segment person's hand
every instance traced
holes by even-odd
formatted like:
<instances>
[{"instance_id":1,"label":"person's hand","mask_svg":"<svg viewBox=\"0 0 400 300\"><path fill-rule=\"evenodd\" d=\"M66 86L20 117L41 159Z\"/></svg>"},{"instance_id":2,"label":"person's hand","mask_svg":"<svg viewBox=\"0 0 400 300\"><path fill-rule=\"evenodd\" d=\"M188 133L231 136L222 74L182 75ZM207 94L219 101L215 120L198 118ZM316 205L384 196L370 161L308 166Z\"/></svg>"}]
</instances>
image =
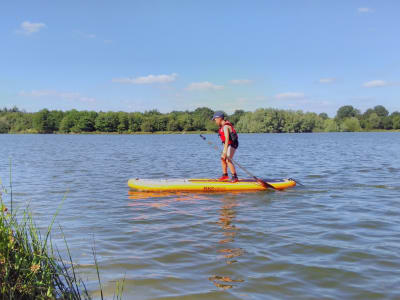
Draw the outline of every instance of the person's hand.
<instances>
[{"instance_id":1,"label":"person's hand","mask_svg":"<svg viewBox=\"0 0 400 300\"><path fill-rule=\"evenodd\" d=\"M224 151L221 155L221 159L226 160L227 156L227 153L225 152Z\"/></svg>"}]
</instances>

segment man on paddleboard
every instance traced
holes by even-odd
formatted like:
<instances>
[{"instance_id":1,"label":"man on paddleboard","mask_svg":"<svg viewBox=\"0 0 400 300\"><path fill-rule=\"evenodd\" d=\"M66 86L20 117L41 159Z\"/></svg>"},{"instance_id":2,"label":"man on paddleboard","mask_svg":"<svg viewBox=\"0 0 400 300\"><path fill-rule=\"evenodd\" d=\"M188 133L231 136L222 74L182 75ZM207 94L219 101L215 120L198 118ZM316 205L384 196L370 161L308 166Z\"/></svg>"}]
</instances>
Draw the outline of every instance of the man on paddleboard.
<instances>
[{"instance_id":1,"label":"man on paddleboard","mask_svg":"<svg viewBox=\"0 0 400 300\"><path fill-rule=\"evenodd\" d=\"M238 182L238 179L235 167L231 160L233 157L235 152L239 145L238 136L234 127L228 120L225 120L225 115L222 111L218 111L214 113L212 120L219 126L219 130L218 134L224 146L223 151L221 155L221 162L223 174L219 179L221 181L225 181L229 180L227 169L228 165L232 175L232 182Z\"/></svg>"}]
</instances>

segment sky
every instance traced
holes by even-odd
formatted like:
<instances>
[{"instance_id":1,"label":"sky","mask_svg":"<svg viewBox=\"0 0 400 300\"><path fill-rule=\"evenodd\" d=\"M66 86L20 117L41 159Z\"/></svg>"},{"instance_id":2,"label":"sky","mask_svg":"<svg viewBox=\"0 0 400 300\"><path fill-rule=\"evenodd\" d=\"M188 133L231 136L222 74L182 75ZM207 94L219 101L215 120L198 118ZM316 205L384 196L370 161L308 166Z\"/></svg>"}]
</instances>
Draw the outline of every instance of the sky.
<instances>
[{"instance_id":1,"label":"sky","mask_svg":"<svg viewBox=\"0 0 400 300\"><path fill-rule=\"evenodd\" d=\"M71 109L105 111L144 111L154 109L164 112L175 110L190 110L205 106L230 113L237 109L252 111L258 108L275 108L327 113L333 117L340 106L351 105L363 111L376 105L383 105L391 112L400 110L400 0L347 0L325 1L320 0L208 1L173 0L113 1L15 1L0 1L0 107L16 106L27 111L37 111L44 108L67 110Z\"/></svg>"}]
</instances>

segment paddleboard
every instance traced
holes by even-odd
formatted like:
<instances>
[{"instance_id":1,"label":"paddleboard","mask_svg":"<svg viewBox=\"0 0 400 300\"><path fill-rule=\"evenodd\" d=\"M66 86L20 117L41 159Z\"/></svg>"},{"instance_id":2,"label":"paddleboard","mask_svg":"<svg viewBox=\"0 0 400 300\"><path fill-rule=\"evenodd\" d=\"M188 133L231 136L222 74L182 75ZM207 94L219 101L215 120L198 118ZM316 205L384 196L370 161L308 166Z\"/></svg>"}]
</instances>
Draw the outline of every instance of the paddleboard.
<instances>
[{"instance_id":1,"label":"paddleboard","mask_svg":"<svg viewBox=\"0 0 400 300\"><path fill-rule=\"evenodd\" d=\"M239 181L234 183L230 181L220 181L217 179L128 179L128 186L133 189L141 191L182 191L205 192L246 191L256 191L267 190L260 183L253 179L239 179ZM263 179L263 180L277 189L280 190L296 186L296 181L292 179Z\"/></svg>"}]
</instances>

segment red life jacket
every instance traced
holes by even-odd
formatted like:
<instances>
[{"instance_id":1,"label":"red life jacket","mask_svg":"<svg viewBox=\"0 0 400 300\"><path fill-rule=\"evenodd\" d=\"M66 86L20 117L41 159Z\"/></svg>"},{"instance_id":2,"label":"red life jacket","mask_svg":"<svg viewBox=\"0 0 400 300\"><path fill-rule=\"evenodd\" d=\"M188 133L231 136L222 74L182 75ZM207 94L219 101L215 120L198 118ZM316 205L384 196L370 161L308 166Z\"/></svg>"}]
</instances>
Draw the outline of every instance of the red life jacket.
<instances>
[{"instance_id":1,"label":"red life jacket","mask_svg":"<svg viewBox=\"0 0 400 300\"><path fill-rule=\"evenodd\" d=\"M223 144L224 142L225 144L225 137L224 130L224 126L227 125L231 127L231 132L230 137L228 143L230 145L232 145L234 142L232 138L232 136L236 136L237 138L237 133L234 127L229 121L225 121L224 125L223 126L219 128L219 136ZM236 148L235 146L234 148Z\"/></svg>"}]
</instances>

